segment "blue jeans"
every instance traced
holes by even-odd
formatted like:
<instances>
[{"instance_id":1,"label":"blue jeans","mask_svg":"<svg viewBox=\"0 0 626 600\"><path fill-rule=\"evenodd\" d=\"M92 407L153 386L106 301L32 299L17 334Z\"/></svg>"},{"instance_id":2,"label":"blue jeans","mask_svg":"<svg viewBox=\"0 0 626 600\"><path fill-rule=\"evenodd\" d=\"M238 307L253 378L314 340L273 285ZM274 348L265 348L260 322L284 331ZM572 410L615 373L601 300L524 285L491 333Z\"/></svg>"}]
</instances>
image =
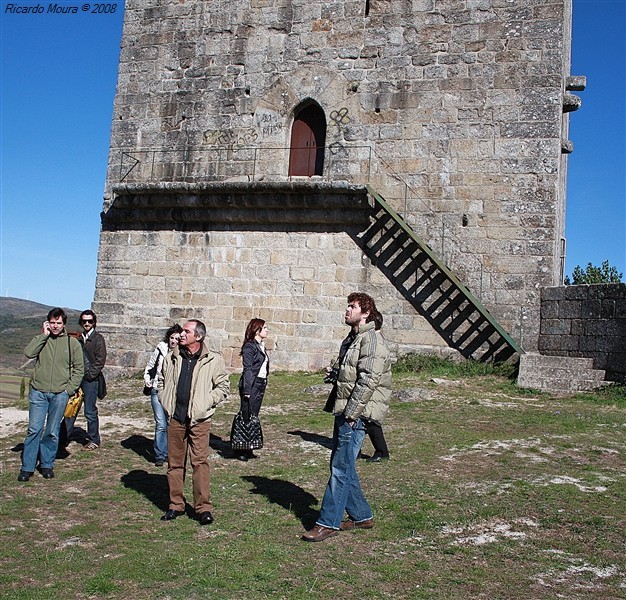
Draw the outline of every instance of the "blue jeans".
<instances>
[{"instance_id":1,"label":"blue jeans","mask_svg":"<svg viewBox=\"0 0 626 600\"><path fill-rule=\"evenodd\" d=\"M96 444L100 446L101 442L99 430L99 421L97 404L98 380L92 382L83 380L81 387L84 393L83 407L85 417L87 421L87 433L88 441ZM73 430L76 417L64 419L67 433L67 440L69 441L72 435Z\"/></svg>"},{"instance_id":2,"label":"blue jeans","mask_svg":"<svg viewBox=\"0 0 626 600\"><path fill-rule=\"evenodd\" d=\"M359 418L352 427L347 423L343 414L335 417L330 468L331 473L322 502L317 524L334 529L339 529L345 512L347 512L349 518L357 522L363 521L372 518L372 511L362 492L355 464L366 433L365 427Z\"/></svg>"},{"instance_id":3,"label":"blue jeans","mask_svg":"<svg viewBox=\"0 0 626 600\"><path fill-rule=\"evenodd\" d=\"M154 415L155 424L154 443L154 452L156 461L163 461L167 460L168 454L167 427L167 418L164 410L158 399L158 390L152 387L151 398L151 404Z\"/></svg>"},{"instance_id":4,"label":"blue jeans","mask_svg":"<svg viewBox=\"0 0 626 600\"><path fill-rule=\"evenodd\" d=\"M29 423L22 456L22 471L34 472L39 458L41 468L53 468L59 441L59 431L69 396L67 392L53 393L42 392L31 388L29 396Z\"/></svg>"}]
</instances>

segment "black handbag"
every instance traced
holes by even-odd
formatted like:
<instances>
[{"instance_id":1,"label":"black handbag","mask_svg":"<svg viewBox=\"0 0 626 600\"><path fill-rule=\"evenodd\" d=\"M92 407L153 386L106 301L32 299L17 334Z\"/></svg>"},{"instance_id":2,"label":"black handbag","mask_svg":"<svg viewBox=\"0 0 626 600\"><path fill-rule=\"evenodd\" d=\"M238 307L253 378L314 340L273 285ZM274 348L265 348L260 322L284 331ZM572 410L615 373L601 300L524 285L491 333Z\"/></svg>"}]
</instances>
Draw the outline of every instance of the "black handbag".
<instances>
[{"instance_id":1,"label":"black handbag","mask_svg":"<svg viewBox=\"0 0 626 600\"><path fill-rule=\"evenodd\" d=\"M232 450L254 450L263 448L263 435L260 421L257 416L252 415L247 422L240 411L233 419L230 438Z\"/></svg>"},{"instance_id":2,"label":"black handbag","mask_svg":"<svg viewBox=\"0 0 626 600\"><path fill-rule=\"evenodd\" d=\"M98 377L98 390L97 395L98 399L103 399L107 394L107 386L106 381L102 372L101 372Z\"/></svg>"}]
</instances>

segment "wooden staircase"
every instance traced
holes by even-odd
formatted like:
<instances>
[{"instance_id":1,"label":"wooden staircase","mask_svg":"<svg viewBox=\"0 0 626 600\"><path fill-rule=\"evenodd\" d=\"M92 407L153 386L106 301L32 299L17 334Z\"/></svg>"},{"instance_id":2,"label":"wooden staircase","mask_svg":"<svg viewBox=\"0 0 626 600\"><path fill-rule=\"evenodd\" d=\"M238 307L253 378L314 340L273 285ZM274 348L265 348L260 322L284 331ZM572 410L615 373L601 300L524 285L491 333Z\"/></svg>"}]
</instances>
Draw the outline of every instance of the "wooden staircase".
<instances>
[{"instance_id":1,"label":"wooden staircase","mask_svg":"<svg viewBox=\"0 0 626 600\"><path fill-rule=\"evenodd\" d=\"M464 357L487 362L503 362L524 351L502 327L482 304L462 283L376 191L367 185L367 190L372 203L369 227L358 236L356 241L371 261L389 280L403 296L433 327L451 348L455 349Z\"/></svg>"}]
</instances>

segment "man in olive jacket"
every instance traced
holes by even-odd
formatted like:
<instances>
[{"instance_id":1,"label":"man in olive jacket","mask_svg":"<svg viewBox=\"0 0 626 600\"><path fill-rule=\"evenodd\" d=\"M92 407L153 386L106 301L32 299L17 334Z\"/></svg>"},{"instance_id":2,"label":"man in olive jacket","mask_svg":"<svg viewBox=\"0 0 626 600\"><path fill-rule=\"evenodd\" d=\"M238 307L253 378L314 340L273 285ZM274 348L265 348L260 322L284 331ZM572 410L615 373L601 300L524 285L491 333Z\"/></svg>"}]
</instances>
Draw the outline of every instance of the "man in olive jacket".
<instances>
[{"instance_id":1,"label":"man in olive jacket","mask_svg":"<svg viewBox=\"0 0 626 600\"><path fill-rule=\"evenodd\" d=\"M356 468L356 460L366 433L362 417L382 421L386 413L391 393L391 366L390 353L382 337L376 333L374 321L369 318L377 311L374 301L368 294L352 293L348 298L348 305L345 315L345 323L351 327L351 332L341 345L339 369L336 385L336 396L332 412L335 417L330 469L331 473L322 502L319 516L314 527L303 535L302 539L311 542L322 541L343 531L359 528L368 529L374 526L372 511L362 491ZM349 519L341 521L346 511Z\"/></svg>"},{"instance_id":2,"label":"man in olive jacket","mask_svg":"<svg viewBox=\"0 0 626 600\"><path fill-rule=\"evenodd\" d=\"M53 308L48 314L42 328L42 333L34 337L23 352L29 359L36 359L29 396L29 423L22 456L22 466L17 480L25 482L33 475L39 458L40 462L40 472L45 479L54 478L54 466L59 440L59 431L68 400L79 388L84 372L82 348L77 340L68 336L65 327L67 316L62 308Z\"/></svg>"},{"instance_id":3,"label":"man in olive jacket","mask_svg":"<svg viewBox=\"0 0 626 600\"><path fill-rule=\"evenodd\" d=\"M207 327L200 321L192 319L183 326L178 347L174 348L163 361L162 376L163 391L158 395L168 419L168 469L167 476L170 500L168 511L160 518L168 522L185 513L184 483L186 454L188 450L193 471L194 510L201 525L207 525L213 522L210 488L210 469L208 459L211 419L218 404L224 401L229 392L229 380L221 354L210 351L204 342Z\"/></svg>"}]
</instances>

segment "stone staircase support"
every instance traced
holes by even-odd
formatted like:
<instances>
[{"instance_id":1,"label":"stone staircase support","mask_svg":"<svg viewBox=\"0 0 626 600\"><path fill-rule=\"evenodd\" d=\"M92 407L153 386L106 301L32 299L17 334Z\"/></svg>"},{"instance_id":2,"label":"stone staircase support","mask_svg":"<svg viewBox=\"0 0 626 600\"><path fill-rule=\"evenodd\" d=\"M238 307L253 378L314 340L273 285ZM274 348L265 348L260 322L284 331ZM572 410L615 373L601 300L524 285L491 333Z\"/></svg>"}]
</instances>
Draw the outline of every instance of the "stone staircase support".
<instances>
[{"instance_id":1,"label":"stone staircase support","mask_svg":"<svg viewBox=\"0 0 626 600\"><path fill-rule=\"evenodd\" d=\"M531 388L554 393L572 393L596 389L605 385L605 371L594 368L593 359L561 356L549 356L536 353L526 353L520 357L518 385L524 388Z\"/></svg>"}]
</instances>

